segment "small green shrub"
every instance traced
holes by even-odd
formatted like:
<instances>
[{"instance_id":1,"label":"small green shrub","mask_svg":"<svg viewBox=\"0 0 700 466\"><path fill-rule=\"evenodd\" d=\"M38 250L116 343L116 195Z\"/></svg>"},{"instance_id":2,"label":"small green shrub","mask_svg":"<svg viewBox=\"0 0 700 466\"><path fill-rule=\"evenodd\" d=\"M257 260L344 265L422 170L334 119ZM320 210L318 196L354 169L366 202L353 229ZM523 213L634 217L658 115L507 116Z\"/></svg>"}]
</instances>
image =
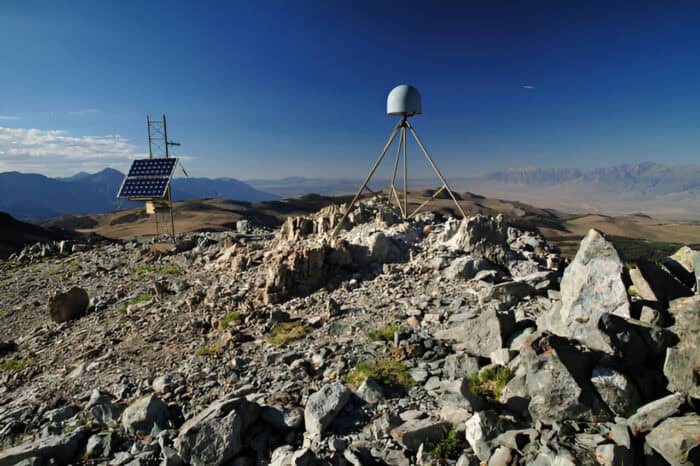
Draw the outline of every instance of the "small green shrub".
<instances>
[{"instance_id":1,"label":"small green shrub","mask_svg":"<svg viewBox=\"0 0 700 466\"><path fill-rule=\"evenodd\" d=\"M355 390L369 377L386 386L410 386L414 384L413 380L410 376L404 363L393 359L383 358L384 359L365 361L361 362L346 376L345 381L348 386Z\"/></svg>"},{"instance_id":2,"label":"small green shrub","mask_svg":"<svg viewBox=\"0 0 700 466\"><path fill-rule=\"evenodd\" d=\"M0 370L12 373L21 371L27 368L31 364L31 360L27 359L16 359L12 358L3 362L0 366Z\"/></svg>"},{"instance_id":3,"label":"small green shrub","mask_svg":"<svg viewBox=\"0 0 700 466\"><path fill-rule=\"evenodd\" d=\"M394 339L394 334L401 331L401 327L394 323L378 328L374 329L368 331L368 338L372 341L381 341L392 342Z\"/></svg>"},{"instance_id":4,"label":"small green shrub","mask_svg":"<svg viewBox=\"0 0 700 466\"><path fill-rule=\"evenodd\" d=\"M461 442L457 437L453 426L450 425L449 427L445 429L443 437L437 441L430 441L426 442L426 448L432 457L444 460L447 459L457 459L463 451L463 447Z\"/></svg>"},{"instance_id":5,"label":"small green shrub","mask_svg":"<svg viewBox=\"0 0 700 466\"><path fill-rule=\"evenodd\" d=\"M200 348L196 351L196 355L202 357L217 355L223 351L223 347L218 343L211 346L207 346Z\"/></svg>"},{"instance_id":6,"label":"small green shrub","mask_svg":"<svg viewBox=\"0 0 700 466\"><path fill-rule=\"evenodd\" d=\"M152 296L149 294L141 294L122 304L119 311L122 315L126 314L127 308L131 305L137 304L151 300Z\"/></svg>"},{"instance_id":7,"label":"small green shrub","mask_svg":"<svg viewBox=\"0 0 700 466\"><path fill-rule=\"evenodd\" d=\"M306 333L306 329L301 322L286 322L277 324L271 329L267 338L268 342L277 345L282 345L289 342L303 337Z\"/></svg>"},{"instance_id":8,"label":"small green shrub","mask_svg":"<svg viewBox=\"0 0 700 466\"><path fill-rule=\"evenodd\" d=\"M637 290L631 287L627 289L627 292L629 296L634 297L638 296L638 294Z\"/></svg>"},{"instance_id":9,"label":"small green shrub","mask_svg":"<svg viewBox=\"0 0 700 466\"><path fill-rule=\"evenodd\" d=\"M483 369L479 372L473 374L468 377L468 381L471 391L475 394L483 397L490 401L499 401L503 389L508 382L512 379L514 375L508 367L502 366L491 366Z\"/></svg>"},{"instance_id":10,"label":"small green shrub","mask_svg":"<svg viewBox=\"0 0 700 466\"><path fill-rule=\"evenodd\" d=\"M241 316L239 312L234 311L229 313L225 315L221 322L221 326L223 329L227 329L229 327L234 323L239 321Z\"/></svg>"}]
</instances>

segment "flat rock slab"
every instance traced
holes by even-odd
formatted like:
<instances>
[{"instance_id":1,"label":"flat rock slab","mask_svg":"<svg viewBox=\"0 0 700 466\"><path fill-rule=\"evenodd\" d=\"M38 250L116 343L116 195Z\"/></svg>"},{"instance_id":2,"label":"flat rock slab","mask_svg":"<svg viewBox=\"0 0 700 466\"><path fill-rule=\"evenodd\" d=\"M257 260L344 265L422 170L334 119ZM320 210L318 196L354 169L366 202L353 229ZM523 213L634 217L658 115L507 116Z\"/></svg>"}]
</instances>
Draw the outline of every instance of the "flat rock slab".
<instances>
[{"instance_id":1,"label":"flat rock slab","mask_svg":"<svg viewBox=\"0 0 700 466\"><path fill-rule=\"evenodd\" d=\"M20 445L0 452L0 466L9 466L17 464L22 461L32 458L52 459L60 464L68 464L74 461L78 451L87 439L88 433L84 427L80 427L72 432L43 438L33 442Z\"/></svg>"},{"instance_id":2,"label":"flat rock slab","mask_svg":"<svg viewBox=\"0 0 700 466\"><path fill-rule=\"evenodd\" d=\"M700 333L700 294L692 297L678 299L670 302L669 311L676 321L671 329L679 339L678 343L667 350L664 366L664 373L669 381L668 386L669 391L685 392L696 398L700 398L700 386L697 372L700 367L700 346L698 340Z\"/></svg>"},{"instance_id":3,"label":"flat rock slab","mask_svg":"<svg viewBox=\"0 0 700 466\"><path fill-rule=\"evenodd\" d=\"M499 311L489 308L469 319L458 324L452 324L449 328L437 331L434 335L436 339L455 341L464 350L470 354L488 357L492 352L505 346L505 342L515 329L515 319L512 310Z\"/></svg>"},{"instance_id":4,"label":"flat rock slab","mask_svg":"<svg viewBox=\"0 0 700 466\"><path fill-rule=\"evenodd\" d=\"M663 420L672 416L680 412L680 409L686 401L686 395L679 393L675 393L649 403L639 408L635 414L628 419L627 423L633 433L648 432L656 425Z\"/></svg>"},{"instance_id":5,"label":"flat rock slab","mask_svg":"<svg viewBox=\"0 0 700 466\"><path fill-rule=\"evenodd\" d=\"M646 437L647 444L660 454L668 462L673 465L685 466L696 465L700 464L700 416L694 414L686 415L687 416L668 418L652 430Z\"/></svg>"},{"instance_id":6,"label":"flat rock slab","mask_svg":"<svg viewBox=\"0 0 700 466\"><path fill-rule=\"evenodd\" d=\"M437 441L443 438L450 425L450 422L439 421L435 421L428 419L416 419L405 422L391 431L391 435L409 451L417 451L421 444L427 441Z\"/></svg>"}]
</instances>

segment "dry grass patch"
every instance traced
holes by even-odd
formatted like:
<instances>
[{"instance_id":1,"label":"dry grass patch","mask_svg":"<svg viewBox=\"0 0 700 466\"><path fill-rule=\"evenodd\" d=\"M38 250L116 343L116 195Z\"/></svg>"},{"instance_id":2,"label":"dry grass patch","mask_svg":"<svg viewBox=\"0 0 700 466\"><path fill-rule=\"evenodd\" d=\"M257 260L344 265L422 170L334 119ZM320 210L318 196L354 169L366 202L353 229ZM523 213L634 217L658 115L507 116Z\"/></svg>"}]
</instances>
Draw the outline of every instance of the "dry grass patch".
<instances>
[{"instance_id":1,"label":"dry grass patch","mask_svg":"<svg viewBox=\"0 0 700 466\"><path fill-rule=\"evenodd\" d=\"M277 345L282 345L291 341L304 337L307 331L306 327L300 322L285 322L276 324L271 330L267 338L267 342Z\"/></svg>"}]
</instances>

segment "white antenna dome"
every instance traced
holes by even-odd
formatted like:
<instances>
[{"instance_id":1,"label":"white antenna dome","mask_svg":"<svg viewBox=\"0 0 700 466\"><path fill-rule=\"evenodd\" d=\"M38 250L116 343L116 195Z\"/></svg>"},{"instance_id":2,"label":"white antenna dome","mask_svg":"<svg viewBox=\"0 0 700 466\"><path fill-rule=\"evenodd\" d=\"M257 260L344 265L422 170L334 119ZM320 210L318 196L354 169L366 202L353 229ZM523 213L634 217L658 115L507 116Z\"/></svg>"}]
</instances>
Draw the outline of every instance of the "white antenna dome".
<instances>
[{"instance_id":1,"label":"white antenna dome","mask_svg":"<svg viewBox=\"0 0 700 466\"><path fill-rule=\"evenodd\" d=\"M392 89L387 98L387 114L392 115L397 115L410 116L422 113L421 95L416 88L409 85L403 84Z\"/></svg>"}]
</instances>

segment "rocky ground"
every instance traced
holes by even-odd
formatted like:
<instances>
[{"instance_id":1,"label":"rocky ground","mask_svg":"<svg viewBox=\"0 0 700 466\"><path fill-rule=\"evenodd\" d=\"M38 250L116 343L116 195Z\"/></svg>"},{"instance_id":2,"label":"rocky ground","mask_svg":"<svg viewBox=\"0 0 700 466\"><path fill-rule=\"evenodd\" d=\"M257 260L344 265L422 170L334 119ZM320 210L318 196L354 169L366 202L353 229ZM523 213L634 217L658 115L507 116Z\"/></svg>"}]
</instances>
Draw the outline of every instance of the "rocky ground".
<instances>
[{"instance_id":1,"label":"rocky ground","mask_svg":"<svg viewBox=\"0 0 700 466\"><path fill-rule=\"evenodd\" d=\"M356 208L335 239L331 234L341 216L337 205L310 216L289 218L279 230L271 230L240 221L235 232L184 234L173 244L133 241L45 243L29 247L0 264L0 466L18 464L310 465L314 464L607 465L700 464L700 352L697 335L700 328L700 254L686 247L660 263L627 263L601 233L591 229L568 267L538 234L509 227L502 217L474 216L463 222L428 214L403 223L397 211L373 200Z\"/></svg>"}]
</instances>

